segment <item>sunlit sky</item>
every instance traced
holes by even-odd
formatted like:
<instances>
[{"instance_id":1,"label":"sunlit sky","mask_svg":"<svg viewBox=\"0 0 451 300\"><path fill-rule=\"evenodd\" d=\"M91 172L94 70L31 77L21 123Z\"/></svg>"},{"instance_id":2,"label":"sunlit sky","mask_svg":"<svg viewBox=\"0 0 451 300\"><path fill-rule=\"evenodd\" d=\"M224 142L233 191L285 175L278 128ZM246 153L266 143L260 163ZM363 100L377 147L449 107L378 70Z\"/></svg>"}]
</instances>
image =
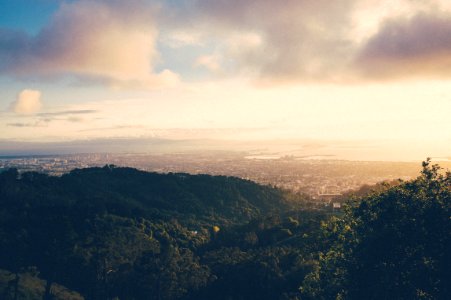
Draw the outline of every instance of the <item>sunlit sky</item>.
<instances>
[{"instance_id":1,"label":"sunlit sky","mask_svg":"<svg viewBox=\"0 0 451 300\"><path fill-rule=\"evenodd\" d=\"M152 139L175 140L261 141L259 145L298 140L298 146L315 141L324 145L364 145L368 154L352 152L358 159L417 160L427 157L451 157L451 0L288 0L284 1L268 0L170 0L166 1L136 0L0 0L0 153L14 154L13 144L19 147L69 142L82 144L92 140L142 139L144 143ZM326 153L317 148L313 154Z\"/></svg>"}]
</instances>

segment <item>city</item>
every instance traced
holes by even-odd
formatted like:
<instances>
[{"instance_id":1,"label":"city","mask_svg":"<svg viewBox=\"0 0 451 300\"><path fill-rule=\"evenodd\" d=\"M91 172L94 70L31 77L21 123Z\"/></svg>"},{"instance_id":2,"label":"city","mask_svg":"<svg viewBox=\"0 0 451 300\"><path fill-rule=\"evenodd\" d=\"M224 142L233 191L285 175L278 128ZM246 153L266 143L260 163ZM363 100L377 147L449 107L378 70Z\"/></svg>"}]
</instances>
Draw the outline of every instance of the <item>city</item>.
<instances>
[{"instance_id":1,"label":"city","mask_svg":"<svg viewBox=\"0 0 451 300\"><path fill-rule=\"evenodd\" d=\"M17 168L20 172L35 171L59 176L74 169L101 166L108 164L119 166L136 168L142 170L161 173L180 173L220 175L237 177L254 181L262 184L275 186L280 188L307 195L316 200L328 199L359 188L365 185L373 185L384 181L403 180L409 180L419 175L421 164L416 162L391 162L314 159L307 159L291 156L250 155L245 152L232 152L206 151L193 153L149 154L125 153L126 154L108 153L62 155L25 156L21 157L0 157L0 169ZM443 161L439 164L445 169L451 166L450 162Z\"/></svg>"}]
</instances>

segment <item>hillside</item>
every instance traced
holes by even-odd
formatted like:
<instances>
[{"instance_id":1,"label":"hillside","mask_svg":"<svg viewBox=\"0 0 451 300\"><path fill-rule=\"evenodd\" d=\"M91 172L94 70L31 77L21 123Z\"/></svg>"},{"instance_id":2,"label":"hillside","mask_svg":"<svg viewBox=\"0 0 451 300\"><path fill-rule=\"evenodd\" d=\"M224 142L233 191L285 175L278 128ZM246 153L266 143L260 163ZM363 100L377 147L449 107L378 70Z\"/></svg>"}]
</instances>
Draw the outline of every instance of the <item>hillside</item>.
<instances>
[{"instance_id":1,"label":"hillside","mask_svg":"<svg viewBox=\"0 0 451 300\"><path fill-rule=\"evenodd\" d=\"M145 172L130 168L117 168L113 166L106 166L102 168L77 169L60 177L53 177L38 173L32 172L22 174L19 180L12 180L2 188L4 201L10 201L15 202L19 199L25 206L44 205L54 206L65 204L76 210L91 211L98 214L109 213L127 217L142 217L154 219L170 219L174 217L185 223L194 218L196 224L200 221L210 222L214 221L219 224L234 223L244 223L256 217L273 212L279 212L293 207L294 202L286 202L284 193L277 189L266 186L259 185L253 182L232 177L201 175L192 175L181 173L162 174ZM2 175L3 181L17 177L13 169Z\"/></svg>"},{"instance_id":2,"label":"hillside","mask_svg":"<svg viewBox=\"0 0 451 300\"><path fill-rule=\"evenodd\" d=\"M212 242L219 243L225 233L237 226L243 226L252 220L265 219L267 215L279 216L299 206L294 196L287 197L281 190L232 177L202 175L149 173L134 169L106 166L102 168L78 169L59 177L32 172L20 174L13 168L0 174L1 219L0 224L0 267L13 273L19 278L29 278L30 272L39 276L36 280L47 279L49 283L57 282L77 291L89 299L107 299L115 295L125 299L153 299L148 294L155 294L155 287L148 283L158 281L155 277L144 279L149 276L162 276L158 270L166 269L168 276L177 275L172 284L156 294L155 298L172 299L178 298L205 285L214 278L209 267L200 261L200 254L219 247L205 246ZM276 221L272 220L273 233L266 233L268 240L286 238L288 233L278 226L282 222L278 216ZM46 298L50 297L50 287L55 285L49 284ZM132 292L123 288L130 285L134 287ZM15 282L12 278L5 286L10 286Z\"/></svg>"},{"instance_id":3,"label":"hillside","mask_svg":"<svg viewBox=\"0 0 451 300\"><path fill-rule=\"evenodd\" d=\"M270 187L231 177L181 174L158 174L111 166L76 170L61 177L54 177L36 173L19 174L14 168L0 174L0 299L90 299L97 300L186 299L263 299L267 300L332 299L450 299L451 199L451 173L446 173L425 161L421 176L414 180L379 189L347 204L342 212L331 212L324 209L308 209L298 197Z\"/></svg>"}]
</instances>

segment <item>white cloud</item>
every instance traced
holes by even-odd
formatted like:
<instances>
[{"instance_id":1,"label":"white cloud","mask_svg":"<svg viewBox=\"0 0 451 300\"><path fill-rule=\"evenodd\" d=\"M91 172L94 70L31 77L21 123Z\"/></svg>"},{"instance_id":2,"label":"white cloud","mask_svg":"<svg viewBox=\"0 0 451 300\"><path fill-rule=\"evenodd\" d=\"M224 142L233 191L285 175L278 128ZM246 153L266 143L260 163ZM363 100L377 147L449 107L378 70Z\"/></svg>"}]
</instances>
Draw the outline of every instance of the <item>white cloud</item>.
<instances>
[{"instance_id":1,"label":"white cloud","mask_svg":"<svg viewBox=\"0 0 451 300\"><path fill-rule=\"evenodd\" d=\"M4 71L23 77L36 76L59 76L67 74L71 74L84 79L90 79L118 86L148 86L152 87L166 84L168 80L168 74L172 72L170 83L177 77L172 71L156 72L155 65L159 62L160 58L157 48L158 29L154 21L155 10L153 6L140 0L134 0L125 2L117 1L97 1L80 0L80 1L63 3L51 20L36 36L21 36L20 42L15 42L11 47L0 49L0 53L8 62L2 64ZM19 33L9 33L9 40L19 40Z\"/></svg>"},{"instance_id":2,"label":"white cloud","mask_svg":"<svg viewBox=\"0 0 451 300\"><path fill-rule=\"evenodd\" d=\"M232 72L236 74L243 71L264 80L278 81L305 80L331 80L339 72L350 59L352 42L348 40L346 34L351 26L350 13L354 9L355 0L347 0L338 2L323 0L314 1L298 0L287 0L282 6L278 1L256 0L252 1L248 0L213 1L197 0L200 19L213 28L212 35L216 34L221 27L228 42L228 46L221 48L225 52L224 57L233 62ZM219 43L225 43L223 38Z\"/></svg>"},{"instance_id":3,"label":"white cloud","mask_svg":"<svg viewBox=\"0 0 451 300\"><path fill-rule=\"evenodd\" d=\"M179 25L188 30L201 30L206 50L211 54L199 57L195 66L202 65L214 73L221 68L222 74L234 77L244 75L261 83L273 84L278 83L321 82L354 82L368 80L368 75L361 73L361 67L356 62L367 43L379 35L389 22L402 23L417 15L424 14L434 17L442 16L445 20L451 16L451 4L445 0L425 0L421 1L403 0L350 0L338 1L319 0L315 1L301 0L288 0L281 4L274 0L234 0L222 1L197 0L191 10L179 12L185 23ZM429 62L418 64L416 74L423 77L450 75L449 68L444 67L440 72L430 71ZM442 56L432 58L440 64L447 67L450 61ZM439 40L444 38L438 32L430 36L429 40ZM404 37L400 36L397 44L398 37L394 37L395 41L386 45L397 45L403 42ZM402 63L403 57L396 60Z\"/></svg>"},{"instance_id":4,"label":"white cloud","mask_svg":"<svg viewBox=\"0 0 451 300\"><path fill-rule=\"evenodd\" d=\"M68 74L89 82L105 83L118 88L151 87L172 86L180 81L177 71L194 78L199 74L195 67L202 66L217 75L234 77L245 76L264 83L295 82L347 82L368 79L355 61L368 46L368 42L381 35L387 27L387 20L400 24L421 13L426 13L433 19L440 12L447 21L451 15L451 7L449 0L346 0L340 1L318 0L286 0L282 6L278 0L198 0L194 1L100 0L79 0L75 1L61 1L62 5L46 26L35 36L7 29L0 29L0 71L9 75L38 78L49 76L53 78ZM432 71L424 72L422 62L418 67L418 75L435 75ZM449 64L449 60L442 57L437 58L439 65ZM440 72L449 74L448 68ZM414 35L413 40L420 40Z\"/></svg>"},{"instance_id":5,"label":"white cloud","mask_svg":"<svg viewBox=\"0 0 451 300\"><path fill-rule=\"evenodd\" d=\"M37 90L26 89L21 91L18 95L16 100L11 104L11 108L15 113L20 114L32 114L37 112L41 109L42 105L41 99L41 92Z\"/></svg>"}]
</instances>

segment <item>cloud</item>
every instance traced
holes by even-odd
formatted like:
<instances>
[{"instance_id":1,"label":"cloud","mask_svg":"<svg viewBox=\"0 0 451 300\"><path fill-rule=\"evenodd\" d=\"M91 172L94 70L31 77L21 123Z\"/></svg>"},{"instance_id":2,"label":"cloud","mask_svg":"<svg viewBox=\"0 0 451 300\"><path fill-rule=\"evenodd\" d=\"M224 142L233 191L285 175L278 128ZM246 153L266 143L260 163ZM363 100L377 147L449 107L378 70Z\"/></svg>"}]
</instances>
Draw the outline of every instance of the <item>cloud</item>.
<instances>
[{"instance_id":1,"label":"cloud","mask_svg":"<svg viewBox=\"0 0 451 300\"><path fill-rule=\"evenodd\" d=\"M298 0L292 0L284 1L283 6L279 1L259 0L243 0L216 1L200 0L196 2L201 16L211 27L222 28L227 39L224 47L225 61L232 61L238 71L243 70L256 74L262 79L280 80L303 79L333 79L334 75L339 72L350 59L352 44L347 35L348 29L352 27L350 14L354 6L355 0L334 1L320 0L316 1Z\"/></svg>"},{"instance_id":2,"label":"cloud","mask_svg":"<svg viewBox=\"0 0 451 300\"><path fill-rule=\"evenodd\" d=\"M115 126L105 127L101 127L91 128L79 130L79 132L100 131L112 131L121 130L140 129L145 129L145 126L139 125L117 125Z\"/></svg>"},{"instance_id":3,"label":"cloud","mask_svg":"<svg viewBox=\"0 0 451 300\"><path fill-rule=\"evenodd\" d=\"M85 115L90 115L95 114L99 112L99 110L85 109L79 110L67 110L54 112L50 112L40 113L36 115L39 118L36 122L37 125L41 125L43 123L47 124L54 121L64 121L74 123L82 123L86 121Z\"/></svg>"},{"instance_id":4,"label":"cloud","mask_svg":"<svg viewBox=\"0 0 451 300\"><path fill-rule=\"evenodd\" d=\"M69 110L54 112L39 113L38 116L43 117L64 116L69 115L94 114L92 113L95 113L100 112L97 110L83 109L85 110Z\"/></svg>"},{"instance_id":5,"label":"cloud","mask_svg":"<svg viewBox=\"0 0 451 300\"><path fill-rule=\"evenodd\" d=\"M221 62L221 57L218 55L212 54L214 55L203 55L197 58L195 64L195 66L199 66L204 67L210 71L216 73L221 71L221 65L220 60Z\"/></svg>"},{"instance_id":6,"label":"cloud","mask_svg":"<svg viewBox=\"0 0 451 300\"><path fill-rule=\"evenodd\" d=\"M361 50L357 57L356 62L357 66L365 76L380 78L423 76L443 77L447 78L451 77L451 15L446 15L428 14L420 13L408 19L399 19L387 21L381 28L378 33L371 37Z\"/></svg>"},{"instance_id":7,"label":"cloud","mask_svg":"<svg viewBox=\"0 0 451 300\"><path fill-rule=\"evenodd\" d=\"M161 38L161 42L166 45L172 48L181 48L187 46L203 46L202 36L201 32L197 31L181 30L174 30L168 32L163 36Z\"/></svg>"},{"instance_id":8,"label":"cloud","mask_svg":"<svg viewBox=\"0 0 451 300\"><path fill-rule=\"evenodd\" d=\"M41 109L42 105L41 99L41 92L37 90L26 89L21 91L18 95L16 100L11 103L11 110L18 114L25 114L23 115L33 114L37 112Z\"/></svg>"},{"instance_id":9,"label":"cloud","mask_svg":"<svg viewBox=\"0 0 451 300\"><path fill-rule=\"evenodd\" d=\"M46 127L48 126L48 122L44 120L38 120L34 122L24 123L19 122L11 123L7 123L6 126L11 127L25 128L26 127Z\"/></svg>"},{"instance_id":10,"label":"cloud","mask_svg":"<svg viewBox=\"0 0 451 300\"><path fill-rule=\"evenodd\" d=\"M153 21L155 12L155 8L141 0L123 1L95 1L81 0L74 2L64 2L48 24L35 36L28 36L23 33L5 30L0 31L0 56L3 62L0 66L1 71L23 77L36 76L58 76L68 74L76 75L83 78L102 79L106 82L115 86L119 86L123 83L127 86L158 86L172 84L178 80L177 75L169 70L158 73L154 71L156 63L160 60L156 45L158 30Z\"/></svg>"},{"instance_id":11,"label":"cloud","mask_svg":"<svg viewBox=\"0 0 451 300\"><path fill-rule=\"evenodd\" d=\"M22 123L16 122L18 123L7 123L6 125L10 127L35 127L35 124L33 123Z\"/></svg>"},{"instance_id":12,"label":"cloud","mask_svg":"<svg viewBox=\"0 0 451 300\"><path fill-rule=\"evenodd\" d=\"M196 67L202 66L215 75L255 79L262 83L295 82L341 82L359 79L409 76L413 74L420 76L447 76L447 66L451 61L447 52L450 33L451 6L447 0L426 0L422 1L402 0L344 0L340 1L320 0L287 0L282 3L275 0L195 0L191 1L103 0L80 0L76 1L62 1L59 9L44 28L35 37L16 30L0 29L0 73L26 78L74 76L82 82L101 83L116 88L175 86L180 80L177 70L194 79L201 73Z\"/></svg>"},{"instance_id":13,"label":"cloud","mask_svg":"<svg viewBox=\"0 0 451 300\"><path fill-rule=\"evenodd\" d=\"M448 28L450 23L446 14L451 14L451 6L448 1L438 0L413 1L409 0L380 1L372 0L317 1L303 0L286 0L282 5L280 1L268 0L197 0L191 9L179 12L180 19L184 20L183 26L194 32L201 32L206 51L196 57L195 66L203 65L215 75L219 69L231 76L243 75L263 83L336 82L350 82L367 80L373 69L379 67L379 61L374 60L373 52L383 53L391 45L402 46L406 49L412 46L414 51L420 50L421 41L446 48L450 36ZM406 52L390 57L390 65L402 68L411 63L415 63L413 74L421 76L429 76L435 73L447 72L447 68L438 69L443 62L449 64L448 58L443 56L443 52L431 52L431 56L417 61L402 55L411 55ZM389 33L398 30L400 37L389 40ZM386 23L386 19L393 19L392 23ZM390 67L387 72L398 71ZM422 18L412 16L424 14Z\"/></svg>"},{"instance_id":14,"label":"cloud","mask_svg":"<svg viewBox=\"0 0 451 300\"><path fill-rule=\"evenodd\" d=\"M82 110L70 110L51 112L35 113L28 118L30 122L14 122L6 123L6 126L19 128L32 127L49 127L51 122L60 121L74 123L82 123L88 120L83 116L87 115L99 113L99 110L94 110L84 109ZM40 95L39 91L24 90L19 95L16 101L12 103L11 107L16 113L25 114L25 109L26 110L30 111L33 106L42 106L41 101L29 100L35 96ZM30 116L31 112L26 113ZM14 110L16 108L19 110Z\"/></svg>"}]
</instances>

